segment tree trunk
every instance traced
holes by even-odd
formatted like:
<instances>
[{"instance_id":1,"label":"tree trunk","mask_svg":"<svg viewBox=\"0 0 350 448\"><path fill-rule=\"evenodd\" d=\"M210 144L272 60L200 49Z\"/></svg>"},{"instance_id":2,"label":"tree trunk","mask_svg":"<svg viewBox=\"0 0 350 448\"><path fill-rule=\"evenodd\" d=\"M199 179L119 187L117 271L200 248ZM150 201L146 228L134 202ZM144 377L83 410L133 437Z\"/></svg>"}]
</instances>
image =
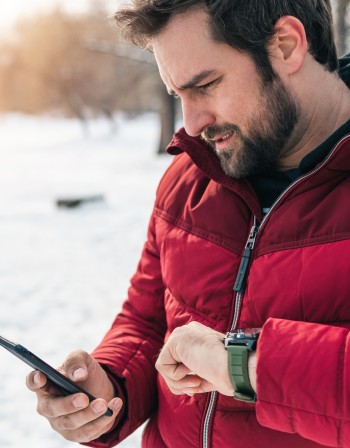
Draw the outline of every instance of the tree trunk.
<instances>
[{"instance_id":1,"label":"tree trunk","mask_svg":"<svg viewBox=\"0 0 350 448\"><path fill-rule=\"evenodd\" d=\"M346 43L348 29L346 21L347 17L347 9L349 5L350 1L348 0L337 0L337 49L339 55L343 55L346 51L347 47Z\"/></svg>"},{"instance_id":2,"label":"tree trunk","mask_svg":"<svg viewBox=\"0 0 350 448\"><path fill-rule=\"evenodd\" d=\"M160 95L161 102L160 109L160 122L161 128L160 133L160 137L158 149L158 154L166 153L166 148L170 142L173 136L175 129L176 110L175 103L175 98L171 94L170 96L162 84Z\"/></svg>"}]
</instances>

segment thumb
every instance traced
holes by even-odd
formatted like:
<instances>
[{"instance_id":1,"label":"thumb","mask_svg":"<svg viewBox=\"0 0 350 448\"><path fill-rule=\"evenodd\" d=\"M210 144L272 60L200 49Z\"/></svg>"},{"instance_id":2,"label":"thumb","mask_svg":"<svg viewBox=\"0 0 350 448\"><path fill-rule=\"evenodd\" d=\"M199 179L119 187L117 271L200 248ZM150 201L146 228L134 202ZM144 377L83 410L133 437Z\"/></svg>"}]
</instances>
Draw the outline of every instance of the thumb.
<instances>
[{"instance_id":1,"label":"thumb","mask_svg":"<svg viewBox=\"0 0 350 448\"><path fill-rule=\"evenodd\" d=\"M86 381L88 377L89 368L92 359L90 355L86 352L82 350L78 350L80 351L75 351L69 354L64 363L62 367L68 377L72 380L76 382L81 382Z\"/></svg>"}]
</instances>

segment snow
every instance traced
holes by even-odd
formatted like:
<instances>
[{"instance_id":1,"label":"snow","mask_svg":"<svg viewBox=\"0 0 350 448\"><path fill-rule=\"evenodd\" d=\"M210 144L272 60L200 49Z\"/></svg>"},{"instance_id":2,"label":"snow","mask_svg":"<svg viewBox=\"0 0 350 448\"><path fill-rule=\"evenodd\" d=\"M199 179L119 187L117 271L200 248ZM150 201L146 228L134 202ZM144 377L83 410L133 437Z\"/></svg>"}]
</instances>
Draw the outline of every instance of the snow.
<instances>
[{"instance_id":1,"label":"snow","mask_svg":"<svg viewBox=\"0 0 350 448\"><path fill-rule=\"evenodd\" d=\"M126 296L130 277L134 273L144 240L158 182L171 160L170 156L157 156L158 122L155 116L149 115L133 120L117 117L117 133L111 135L108 124L101 120L91 121L89 135L85 135L78 121L53 118L33 118L16 115L0 116L0 335L23 345L54 366L59 366L70 351L80 348L90 351L96 346L108 328ZM67 448L75 445L66 441L53 431L47 421L36 413L36 396L25 387L25 377L31 369L6 351L0 349L0 448ZM57 208L55 202L58 198L95 195L104 195L104 201L86 204L76 209ZM140 430L119 446L126 448L140 447Z\"/></svg>"}]
</instances>

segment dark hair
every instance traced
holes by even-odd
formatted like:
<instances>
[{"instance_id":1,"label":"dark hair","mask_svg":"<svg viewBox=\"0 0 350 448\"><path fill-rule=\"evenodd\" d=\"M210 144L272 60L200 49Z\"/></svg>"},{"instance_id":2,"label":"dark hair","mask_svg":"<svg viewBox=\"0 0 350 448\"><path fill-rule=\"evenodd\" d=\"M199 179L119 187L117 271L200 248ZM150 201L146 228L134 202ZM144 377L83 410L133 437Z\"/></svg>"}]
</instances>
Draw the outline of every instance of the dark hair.
<instances>
[{"instance_id":1,"label":"dark hair","mask_svg":"<svg viewBox=\"0 0 350 448\"><path fill-rule=\"evenodd\" d=\"M123 28L125 38L138 45L147 46L151 39L161 33L174 15L185 12L195 7L205 7L209 13L212 35L214 40L224 42L237 49L250 54L254 61L258 70L266 82L271 81L275 76L269 59L268 45L275 33L275 25L278 19L288 15L293 16L301 21L305 29L309 47L309 51L318 62L331 72L338 68L338 63L334 38L332 14L330 0L133 0L132 5L124 9L120 9L115 15L116 22Z\"/></svg>"}]
</instances>

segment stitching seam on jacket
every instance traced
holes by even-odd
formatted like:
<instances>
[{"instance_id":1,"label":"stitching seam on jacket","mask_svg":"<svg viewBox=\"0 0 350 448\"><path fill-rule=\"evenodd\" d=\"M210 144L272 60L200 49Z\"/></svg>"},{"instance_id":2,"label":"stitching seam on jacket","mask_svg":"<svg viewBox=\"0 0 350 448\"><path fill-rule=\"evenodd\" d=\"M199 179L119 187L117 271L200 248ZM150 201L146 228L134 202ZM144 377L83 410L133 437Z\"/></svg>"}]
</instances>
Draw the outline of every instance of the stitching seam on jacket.
<instances>
[{"instance_id":1,"label":"stitching seam on jacket","mask_svg":"<svg viewBox=\"0 0 350 448\"><path fill-rule=\"evenodd\" d=\"M271 245L269 248L259 250L258 248L255 258L271 253L280 251L285 250L289 250L314 246L321 244L329 244L347 240L350 239L350 232L343 232L338 234L324 235L320 235L307 239L296 241L291 241L283 243Z\"/></svg>"},{"instance_id":2,"label":"stitching seam on jacket","mask_svg":"<svg viewBox=\"0 0 350 448\"><path fill-rule=\"evenodd\" d=\"M274 403L261 399L259 399L259 402L268 405L272 406L276 406L290 410L291 409L295 411L302 412L309 415L324 417L324 418L332 420L336 422L340 420L340 417L326 415L324 414L306 410L301 408L297 408L276 402ZM350 423L350 419L345 419L344 417L343 421L346 423Z\"/></svg>"},{"instance_id":3,"label":"stitching seam on jacket","mask_svg":"<svg viewBox=\"0 0 350 448\"><path fill-rule=\"evenodd\" d=\"M177 304L186 310L190 310L193 315L197 315L200 319L205 319L205 321L210 322L216 326L218 322L221 322L226 325L227 319L218 319L220 318L211 319L208 314L202 313L201 313L196 309L187 304L179 299L171 292L169 288L167 288L168 291L171 296L171 298L175 300Z\"/></svg>"},{"instance_id":4,"label":"stitching seam on jacket","mask_svg":"<svg viewBox=\"0 0 350 448\"><path fill-rule=\"evenodd\" d=\"M136 355L139 353L144 354L141 349L144 344L148 342L153 339L150 337L141 341L138 345L138 346L133 355L128 361L123 370L122 374L125 379L127 378L126 372L130 372L128 368L132 361L136 359ZM137 429L145 420L149 416L145 415L140 415L138 420L137 423L136 421L134 426L129 427L134 428L133 431Z\"/></svg>"},{"instance_id":5,"label":"stitching seam on jacket","mask_svg":"<svg viewBox=\"0 0 350 448\"><path fill-rule=\"evenodd\" d=\"M206 240L218 245L223 248L229 250L239 256L242 254L243 247L237 245L232 242L227 238L223 237L218 234L210 233L203 230L195 227L178 218L173 217L168 213L161 209L156 207L154 212L157 217L164 220L173 225L180 228L185 231Z\"/></svg>"}]
</instances>

